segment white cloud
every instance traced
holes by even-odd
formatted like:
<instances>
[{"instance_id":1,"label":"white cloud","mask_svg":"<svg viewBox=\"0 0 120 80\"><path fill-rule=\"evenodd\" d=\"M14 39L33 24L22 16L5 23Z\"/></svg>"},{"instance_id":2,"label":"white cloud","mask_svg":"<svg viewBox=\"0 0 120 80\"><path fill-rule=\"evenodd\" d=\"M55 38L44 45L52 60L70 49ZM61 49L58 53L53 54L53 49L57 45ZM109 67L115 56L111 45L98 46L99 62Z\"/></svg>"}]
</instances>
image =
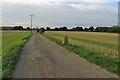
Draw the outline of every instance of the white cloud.
<instances>
[{"instance_id":1,"label":"white cloud","mask_svg":"<svg viewBox=\"0 0 120 80\"><path fill-rule=\"evenodd\" d=\"M2 2L17 3L24 4L48 4L50 2L55 2L57 0L2 0Z\"/></svg>"},{"instance_id":2,"label":"white cloud","mask_svg":"<svg viewBox=\"0 0 120 80\"><path fill-rule=\"evenodd\" d=\"M119 2L119 0L62 0L64 2ZM57 0L60 1L61 1L61 0Z\"/></svg>"},{"instance_id":3,"label":"white cloud","mask_svg":"<svg viewBox=\"0 0 120 80\"><path fill-rule=\"evenodd\" d=\"M0 0L0 2L4 2L15 3L28 4L38 4L36 5L43 4L49 4L49 2L58 2L56 3L63 2L92 2L90 3L95 2L119 2L119 0Z\"/></svg>"},{"instance_id":4,"label":"white cloud","mask_svg":"<svg viewBox=\"0 0 120 80\"><path fill-rule=\"evenodd\" d=\"M75 25L76 26L78 25L93 26L91 25L96 26L96 25L101 26L101 25L106 26L113 25L117 23L117 8L114 8L110 6L102 4L102 6L99 2L99 4L93 4L95 3L89 4L84 4L86 3L78 4L74 4L56 3L44 3L44 1L39 5L31 5L21 4L15 3L17 4L11 3L9 3L5 2L3 6L3 21L4 25L18 25L29 26L30 24L30 16L28 15L32 14L36 16L33 17L33 20L34 26L55 26L66 25L71 26Z\"/></svg>"},{"instance_id":5,"label":"white cloud","mask_svg":"<svg viewBox=\"0 0 120 80\"><path fill-rule=\"evenodd\" d=\"M83 2L102 2L106 0L104 0L83 0Z\"/></svg>"},{"instance_id":6,"label":"white cloud","mask_svg":"<svg viewBox=\"0 0 120 80\"><path fill-rule=\"evenodd\" d=\"M82 4L70 4L71 6L78 9L79 10L96 10L104 8L102 7L104 6L94 4L90 5Z\"/></svg>"}]
</instances>

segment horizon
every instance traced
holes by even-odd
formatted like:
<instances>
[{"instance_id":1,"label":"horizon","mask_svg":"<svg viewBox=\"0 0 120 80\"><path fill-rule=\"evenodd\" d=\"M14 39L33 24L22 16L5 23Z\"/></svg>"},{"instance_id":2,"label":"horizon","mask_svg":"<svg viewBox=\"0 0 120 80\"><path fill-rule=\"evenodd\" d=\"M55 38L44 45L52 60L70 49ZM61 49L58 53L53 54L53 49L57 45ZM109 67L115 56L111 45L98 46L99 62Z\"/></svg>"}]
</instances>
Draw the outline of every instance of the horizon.
<instances>
[{"instance_id":1,"label":"horizon","mask_svg":"<svg viewBox=\"0 0 120 80\"><path fill-rule=\"evenodd\" d=\"M110 28L111 27L116 26L118 25L115 25L111 26L70 26L72 27L64 26L57 26L53 27L49 26L39 27L41 26L37 27L33 27L32 29L36 28L34 29L39 28L39 29L42 28L46 29L48 27L52 29L59 28L67 27L65 28L70 29L72 29L78 27L82 27L83 29L93 27L95 28L100 27L106 27ZM24 28L22 29L26 29L26 28L31 26L25 26L17 25L15 26L0 26L0 30L2 28L8 27L13 28L17 26L20 26Z\"/></svg>"}]
</instances>

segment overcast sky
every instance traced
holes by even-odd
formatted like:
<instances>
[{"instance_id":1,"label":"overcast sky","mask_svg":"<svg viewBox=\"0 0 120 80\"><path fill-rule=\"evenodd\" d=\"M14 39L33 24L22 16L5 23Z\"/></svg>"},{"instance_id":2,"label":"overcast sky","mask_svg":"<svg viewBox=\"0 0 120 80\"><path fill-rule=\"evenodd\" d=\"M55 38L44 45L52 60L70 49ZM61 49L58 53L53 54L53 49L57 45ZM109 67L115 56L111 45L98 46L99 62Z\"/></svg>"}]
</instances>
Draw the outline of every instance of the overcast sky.
<instances>
[{"instance_id":1,"label":"overcast sky","mask_svg":"<svg viewBox=\"0 0 120 80\"><path fill-rule=\"evenodd\" d=\"M3 0L2 3L0 10L2 9L2 15L0 15L0 19L2 16L2 20L0 21L0 25L9 26L9 25L13 26L16 25L20 25L26 27L26 26L30 26L30 17L29 15L33 14L33 23L34 27L44 27L49 26L53 27L60 26L66 26L70 28L70 27L77 26L110 26L117 25L118 21L118 0ZM1 23L2 21L2 25Z\"/></svg>"}]
</instances>

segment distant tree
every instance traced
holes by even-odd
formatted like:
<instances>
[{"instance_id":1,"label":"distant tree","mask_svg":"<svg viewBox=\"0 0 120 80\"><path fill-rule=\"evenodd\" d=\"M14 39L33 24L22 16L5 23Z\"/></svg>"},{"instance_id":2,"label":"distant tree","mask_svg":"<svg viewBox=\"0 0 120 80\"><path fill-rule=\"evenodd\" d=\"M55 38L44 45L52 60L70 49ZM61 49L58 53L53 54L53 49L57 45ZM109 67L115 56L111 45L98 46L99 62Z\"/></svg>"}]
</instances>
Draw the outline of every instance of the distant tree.
<instances>
[{"instance_id":1,"label":"distant tree","mask_svg":"<svg viewBox=\"0 0 120 80\"><path fill-rule=\"evenodd\" d=\"M23 27L21 26L16 26L15 25L14 30L23 30Z\"/></svg>"},{"instance_id":2,"label":"distant tree","mask_svg":"<svg viewBox=\"0 0 120 80\"><path fill-rule=\"evenodd\" d=\"M68 31L67 27L64 26L62 29L62 31Z\"/></svg>"},{"instance_id":3,"label":"distant tree","mask_svg":"<svg viewBox=\"0 0 120 80\"><path fill-rule=\"evenodd\" d=\"M36 30L36 28L33 28L33 30Z\"/></svg>"},{"instance_id":4,"label":"distant tree","mask_svg":"<svg viewBox=\"0 0 120 80\"><path fill-rule=\"evenodd\" d=\"M104 27L103 30L103 32L108 32L109 28L110 27Z\"/></svg>"},{"instance_id":5,"label":"distant tree","mask_svg":"<svg viewBox=\"0 0 120 80\"><path fill-rule=\"evenodd\" d=\"M95 31L98 32L108 32L109 31L109 27L97 27Z\"/></svg>"},{"instance_id":6,"label":"distant tree","mask_svg":"<svg viewBox=\"0 0 120 80\"><path fill-rule=\"evenodd\" d=\"M59 28L55 27L54 31L55 29L55 31L59 31Z\"/></svg>"},{"instance_id":7,"label":"distant tree","mask_svg":"<svg viewBox=\"0 0 120 80\"><path fill-rule=\"evenodd\" d=\"M119 33L120 31L120 27L116 26L114 26L110 28L109 31L115 33Z\"/></svg>"},{"instance_id":8,"label":"distant tree","mask_svg":"<svg viewBox=\"0 0 120 80\"><path fill-rule=\"evenodd\" d=\"M120 26L118 26L118 32L120 35Z\"/></svg>"},{"instance_id":9,"label":"distant tree","mask_svg":"<svg viewBox=\"0 0 120 80\"><path fill-rule=\"evenodd\" d=\"M84 30L83 27L79 27L80 31L83 31Z\"/></svg>"},{"instance_id":10,"label":"distant tree","mask_svg":"<svg viewBox=\"0 0 120 80\"><path fill-rule=\"evenodd\" d=\"M98 27L96 28L96 32L109 32L116 33L120 33L120 27L118 26L114 26L112 27Z\"/></svg>"},{"instance_id":11,"label":"distant tree","mask_svg":"<svg viewBox=\"0 0 120 80\"><path fill-rule=\"evenodd\" d=\"M49 27L47 27L46 30L49 31L52 29Z\"/></svg>"},{"instance_id":12,"label":"distant tree","mask_svg":"<svg viewBox=\"0 0 120 80\"><path fill-rule=\"evenodd\" d=\"M92 32L94 31L94 27L92 26L88 29Z\"/></svg>"},{"instance_id":13,"label":"distant tree","mask_svg":"<svg viewBox=\"0 0 120 80\"><path fill-rule=\"evenodd\" d=\"M63 27L60 27L59 30L62 31L63 31Z\"/></svg>"},{"instance_id":14,"label":"distant tree","mask_svg":"<svg viewBox=\"0 0 120 80\"><path fill-rule=\"evenodd\" d=\"M40 28L40 34L44 33L45 31L45 29L44 28Z\"/></svg>"},{"instance_id":15,"label":"distant tree","mask_svg":"<svg viewBox=\"0 0 120 80\"><path fill-rule=\"evenodd\" d=\"M71 30L72 31L76 31L76 28L73 27Z\"/></svg>"},{"instance_id":16,"label":"distant tree","mask_svg":"<svg viewBox=\"0 0 120 80\"><path fill-rule=\"evenodd\" d=\"M37 33L41 31L40 30L39 28L36 28L36 31Z\"/></svg>"},{"instance_id":17,"label":"distant tree","mask_svg":"<svg viewBox=\"0 0 120 80\"><path fill-rule=\"evenodd\" d=\"M89 31L89 29L87 28L85 28L84 31Z\"/></svg>"},{"instance_id":18,"label":"distant tree","mask_svg":"<svg viewBox=\"0 0 120 80\"><path fill-rule=\"evenodd\" d=\"M27 27L26 30L31 30L30 27Z\"/></svg>"},{"instance_id":19,"label":"distant tree","mask_svg":"<svg viewBox=\"0 0 120 80\"><path fill-rule=\"evenodd\" d=\"M76 26L75 31L83 31L83 28L81 27L77 27Z\"/></svg>"},{"instance_id":20,"label":"distant tree","mask_svg":"<svg viewBox=\"0 0 120 80\"><path fill-rule=\"evenodd\" d=\"M97 32L101 32L101 27L96 27L95 31Z\"/></svg>"}]
</instances>

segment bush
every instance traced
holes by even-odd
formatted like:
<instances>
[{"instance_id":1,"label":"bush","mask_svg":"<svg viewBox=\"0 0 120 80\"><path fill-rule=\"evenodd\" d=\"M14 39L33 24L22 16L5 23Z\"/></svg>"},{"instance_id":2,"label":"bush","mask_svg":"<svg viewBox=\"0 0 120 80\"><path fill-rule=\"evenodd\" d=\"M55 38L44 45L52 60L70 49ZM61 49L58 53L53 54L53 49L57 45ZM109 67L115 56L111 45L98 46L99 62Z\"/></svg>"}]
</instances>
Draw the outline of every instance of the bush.
<instances>
[{"instance_id":1,"label":"bush","mask_svg":"<svg viewBox=\"0 0 120 80\"><path fill-rule=\"evenodd\" d=\"M39 31L38 27L36 30L37 34Z\"/></svg>"},{"instance_id":2,"label":"bush","mask_svg":"<svg viewBox=\"0 0 120 80\"><path fill-rule=\"evenodd\" d=\"M44 33L45 31L45 29L43 28L40 29L40 34Z\"/></svg>"}]
</instances>

